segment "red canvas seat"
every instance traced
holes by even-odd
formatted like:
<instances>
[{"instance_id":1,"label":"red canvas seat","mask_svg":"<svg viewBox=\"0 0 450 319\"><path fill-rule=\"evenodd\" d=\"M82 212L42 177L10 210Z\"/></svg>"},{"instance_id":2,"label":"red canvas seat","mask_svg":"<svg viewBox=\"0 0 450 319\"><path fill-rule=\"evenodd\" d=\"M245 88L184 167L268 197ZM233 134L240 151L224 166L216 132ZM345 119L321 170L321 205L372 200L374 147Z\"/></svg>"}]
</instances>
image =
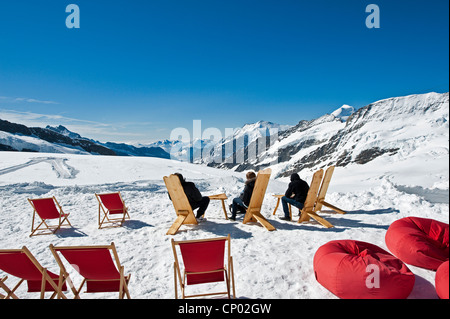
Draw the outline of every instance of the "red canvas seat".
<instances>
[{"instance_id":1,"label":"red canvas seat","mask_svg":"<svg viewBox=\"0 0 450 319\"><path fill-rule=\"evenodd\" d=\"M65 298L63 291L67 290L64 276L61 277L49 271L40 265L39 263L27 248L23 247L22 249L14 249L0 250L0 270L20 279L19 283L12 289L8 288L5 283L6 279L0 282L0 286L5 290L7 294L4 298L17 298L15 292L21 284L25 281L27 282L28 292L41 292L41 298L44 298L45 292L53 292L51 299L58 295L58 298Z\"/></svg>"},{"instance_id":2,"label":"red canvas seat","mask_svg":"<svg viewBox=\"0 0 450 319\"><path fill-rule=\"evenodd\" d=\"M121 195L119 191L114 193L96 194L95 195L99 203L98 220L99 228L113 227L121 226L125 220L130 218L127 207L126 207ZM113 218L109 215L122 215L119 217ZM108 225L106 227L102 225L104 224Z\"/></svg>"},{"instance_id":3,"label":"red canvas seat","mask_svg":"<svg viewBox=\"0 0 450 319\"><path fill-rule=\"evenodd\" d=\"M65 214L61 206L57 201L55 197L50 198L32 199L27 199L33 208L32 231L29 237L36 235L52 234L56 232L61 226L65 225L72 226L68 219L69 214ZM41 223L35 227L35 221L36 215L41 219ZM59 220L57 225L49 225L49 220L55 220Z\"/></svg>"},{"instance_id":4,"label":"red canvas seat","mask_svg":"<svg viewBox=\"0 0 450 319\"><path fill-rule=\"evenodd\" d=\"M120 263L114 243L110 245L104 246L87 246L65 247L57 247L50 245L51 250L60 267L61 271L68 279L69 284L76 298L78 298L81 290L85 283L87 288L86 292L90 293L107 292L119 292L119 298L130 297L128 286L130 275L124 276L124 268ZM78 290L76 290L62 261L59 254L63 256L69 264L73 266L80 275L84 278Z\"/></svg>"},{"instance_id":5,"label":"red canvas seat","mask_svg":"<svg viewBox=\"0 0 450 319\"><path fill-rule=\"evenodd\" d=\"M415 280L415 276L402 261L392 255L379 247L369 243L351 240L335 240L327 243L319 248L315 254L313 263L316 280L331 292L340 298L347 299L403 299L408 297L413 288Z\"/></svg>"},{"instance_id":6,"label":"red canvas seat","mask_svg":"<svg viewBox=\"0 0 450 319\"><path fill-rule=\"evenodd\" d=\"M417 217L407 217L398 220L392 223L386 233L385 238L386 244L389 250L396 256L404 262L411 265L432 270L436 270L441 264L449 259L449 224L430 219Z\"/></svg>"},{"instance_id":7,"label":"red canvas seat","mask_svg":"<svg viewBox=\"0 0 450 319\"><path fill-rule=\"evenodd\" d=\"M182 298L222 294L227 294L230 299L230 287L232 284L233 290L233 295L235 298L234 278L234 274L231 254L230 249L230 236L223 237L208 239L185 241L174 241L172 238L172 244L175 261L174 265L175 287L175 297L178 298L177 285L177 278L180 282L182 293ZM227 286L227 292L218 292L189 296L185 295L185 291L186 285L195 285L213 282L225 282ZM180 265L177 255L176 246L179 246L180 251L184 267L183 277L181 274ZM226 244L228 242L228 271L224 264Z\"/></svg>"}]
</instances>

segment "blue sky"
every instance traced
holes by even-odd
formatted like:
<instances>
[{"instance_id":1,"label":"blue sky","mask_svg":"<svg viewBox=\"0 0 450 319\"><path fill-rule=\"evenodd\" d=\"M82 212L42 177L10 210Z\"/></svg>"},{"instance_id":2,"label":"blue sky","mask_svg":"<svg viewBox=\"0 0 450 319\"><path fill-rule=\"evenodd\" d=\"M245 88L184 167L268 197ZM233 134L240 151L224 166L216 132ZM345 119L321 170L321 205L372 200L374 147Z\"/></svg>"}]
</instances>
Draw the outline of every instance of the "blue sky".
<instances>
[{"instance_id":1,"label":"blue sky","mask_svg":"<svg viewBox=\"0 0 450 319\"><path fill-rule=\"evenodd\" d=\"M304 119L312 119L333 111L344 104L360 107L380 99L410 94L448 91L449 65L449 4L447 0L414 1L410 0L370 1L348 0L343 1L257 0L145 0L121 1L91 0L17 0L0 2L0 118L36 125L61 124L85 136L105 141L132 142L148 142L168 138L172 129L182 126L192 131L192 120L202 119L202 127L233 128L261 120L293 125ZM80 7L80 29L68 29L65 24L66 16L65 8L72 2ZM365 8L372 2L380 7L380 29L368 29L365 24L366 16Z\"/></svg>"}]
</instances>

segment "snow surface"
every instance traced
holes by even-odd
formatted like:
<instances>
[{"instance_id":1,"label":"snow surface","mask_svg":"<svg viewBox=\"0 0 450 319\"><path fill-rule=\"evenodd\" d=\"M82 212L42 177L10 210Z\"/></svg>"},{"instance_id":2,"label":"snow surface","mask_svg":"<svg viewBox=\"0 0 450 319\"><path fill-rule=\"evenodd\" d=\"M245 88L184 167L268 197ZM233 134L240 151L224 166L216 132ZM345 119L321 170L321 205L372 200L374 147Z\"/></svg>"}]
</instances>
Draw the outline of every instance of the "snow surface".
<instances>
[{"instance_id":1,"label":"snow surface","mask_svg":"<svg viewBox=\"0 0 450 319\"><path fill-rule=\"evenodd\" d=\"M271 195L286 192L287 180L279 179L270 181L261 211L278 230L269 232L259 224L243 224L241 214L236 222L226 221L219 201L212 201L206 213L207 220L195 226L183 225L175 236L165 235L175 218L175 212L166 192L163 176L179 171L189 180L195 182L204 195L226 193L230 201L242 191L246 172L241 173L157 158L9 152L0 152L0 249L9 249L27 246L43 266L56 273L58 269L48 245L94 245L115 243L121 263L131 275L129 287L132 298L174 298L173 277L173 256L170 239L183 240L231 235L231 250L234 262L236 290L238 298L331 298L337 298L315 280L312 264L314 254L321 245L336 239L351 239L369 242L387 250L384 239L387 228L395 220L408 216L421 216L449 223L448 184L449 174L447 161L434 162L432 168L424 164L420 156L409 160L408 165L391 163L388 172L383 168L392 158L382 156L364 165L352 165L336 168L327 196L327 201L347 211L345 216L324 211L320 214L333 224L335 228L327 229L313 221L305 224L278 220L282 213L280 207L276 217L272 215L276 201ZM70 221L74 227L63 229L54 235L29 237L31 226L32 209L26 198L56 197L66 213L70 213ZM97 203L94 193L121 191L132 218L120 228L97 229ZM437 298L434 286L435 272L410 266L416 277L416 284L409 298ZM24 284L16 293L22 298L39 298L38 294L26 293ZM116 298L115 294L83 294L81 298ZM75 286L82 280L69 266ZM6 283L15 286L16 279L10 276ZM310 184L312 174L304 174L303 178ZM199 287L189 287L189 293L194 293ZM214 284L201 288L214 289Z\"/></svg>"}]
</instances>

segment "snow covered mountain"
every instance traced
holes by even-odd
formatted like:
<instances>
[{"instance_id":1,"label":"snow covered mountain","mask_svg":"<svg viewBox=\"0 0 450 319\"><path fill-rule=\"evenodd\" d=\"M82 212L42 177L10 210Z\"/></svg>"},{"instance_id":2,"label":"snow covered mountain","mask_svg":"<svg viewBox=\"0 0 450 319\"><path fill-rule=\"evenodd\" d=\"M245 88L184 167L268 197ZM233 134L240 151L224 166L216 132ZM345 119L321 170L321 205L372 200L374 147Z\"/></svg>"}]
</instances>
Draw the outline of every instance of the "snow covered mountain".
<instances>
[{"instance_id":1,"label":"snow covered mountain","mask_svg":"<svg viewBox=\"0 0 450 319\"><path fill-rule=\"evenodd\" d=\"M280 132L277 141L273 142L264 152L258 152L258 157L241 162L221 163L211 163L207 165L241 171L252 169L257 170L269 166L273 169L275 176L286 177L295 172L310 171L331 165L344 167L350 164L360 165L368 163L378 158L390 157L390 162L407 163L409 158L421 158L425 161L444 160L448 163L448 138L449 92L441 94L432 93L390 98L372 103L353 112L353 108L345 105L334 112L310 121L301 121L295 126ZM249 144L244 152L256 146Z\"/></svg>"},{"instance_id":2,"label":"snow covered mountain","mask_svg":"<svg viewBox=\"0 0 450 319\"><path fill-rule=\"evenodd\" d=\"M239 162L240 157L241 159L248 158L248 147L251 145L258 145L258 142L264 141L266 145L266 140L270 142L271 136L276 138L280 132L290 128L292 126L286 125L282 125L265 121L259 121L255 123L246 124L241 128L235 129L232 134L223 138L218 142L214 144L209 143L202 151L202 156L197 158L196 163L202 163L210 165L216 163L227 163L233 166L233 163Z\"/></svg>"},{"instance_id":3,"label":"snow covered mountain","mask_svg":"<svg viewBox=\"0 0 450 319\"><path fill-rule=\"evenodd\" d=\"M170 154L171 158L176 160L185 161L198 164L208 164L216 161L221 162L230 157L233 158L236 152L252 143L261 137L268 137L276 131L282 131L291 127L288 125L282 125L262 120L255 123L245 124L243 127L234 129L232 134L223 138L218 142L211 139L197 139L187 142L183 142L179 140L165 140L156 142L144 146L151 147L160 147Z\"/></svg>"},{"instance_id":4,"label":"snow covered mountain","mask_svg":"<svg viewBox=\"0 0 450 319\"><path fill-rule=\"evenodd\" d=\"M340 120L344 122L355 112L355 108L351 106L347 105L343 105L343 106L331 113L331 114L337 118L342 119Z\"/></svg>"},{"instance_id":5,"label":"snow covered mountain","mask_svg":"<svg viewBox=\"0 0 450 319\"><path fill-rule=\"evenodd\" d=\"M372 103L360 109L350 116L346 122L344 127L340 128L331 121L328 128L334 127L335 133L331 130L320 132L316 130L316 125L310 127L302 133L300 138L290 143L286 148L279 147L282 154L299 146L298 141L308 136L308 144L307 153L303 148L293 156L280 158L279 162L287 162L279 164L281 176L286 176L296 171L300 171L306 168L315 168L328 165L345 166L351 163L365 164L379 157L390 156L392 162L407 161L410 157L424 156L429 159L433 159L443 157L448 159L448 140L449 94L429 93L425 94L391 98ZM292 134L284 138L292 141Z\"/></svg>"}]
</instances>

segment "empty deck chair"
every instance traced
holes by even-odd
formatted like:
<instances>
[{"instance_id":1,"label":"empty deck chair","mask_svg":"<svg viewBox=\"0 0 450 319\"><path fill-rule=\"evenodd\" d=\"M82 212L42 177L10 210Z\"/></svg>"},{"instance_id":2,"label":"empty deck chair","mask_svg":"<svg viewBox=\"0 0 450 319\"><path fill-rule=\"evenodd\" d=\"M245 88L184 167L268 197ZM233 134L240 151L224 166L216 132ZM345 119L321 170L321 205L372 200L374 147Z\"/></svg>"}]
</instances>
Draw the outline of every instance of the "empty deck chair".
<instances>
[{"instance_id":1,"label":"empty deck chair","mask_svg":"<svg viewBox=\"0 0 450 319\"><path fill-rule=\"evenodd\" d=\"M262 216L261 211L262 204L271 174L271 170L272 169L268 168L258 172L257 177L255 184L249 204L244 217L243 222L245 224L249 222L258 222L262 224L267 230L272 231L276 228L272 225Z\"/></svg>"},{"instance_id":2,"label":"empty deck chair","mask_svg":"<svg viewBox=\"0 0 450 319\"><path fill-rule=\"evenodd\" d=\"M335 166L330 166L326 171L324 176L320 190L318 194L317 200L315 206L315 210L316 212L321 211L322 207L322 205L327 207L333 210L338 213L342 214L346 214L346 212L339 208L330 204L325 201L325 197L334 171Z\"/></svg>"},{"instance_id":3,"label":"empty deck chair","mask_svg":"<svg viewBox=\"0 0 450 319\"><path fill-rule=\"evenodd\" d=\"M175 298L178 299L178 283L179 281L183 298L198 297L203 296L227 294L231 299L231 286L233 293L233 298L236 298L235 289L233 263L231 254L230 235L223 237L208 239L181 241L174 241L172 238L172 247L175 261L174 264L174 274ZM202 294L188 295L185 294L186 286L209 283L214 283L217 282L225 282L227 290L222 292L215 292ZM179 246L183 264L179 262L176 246ZM184 266L183 275L180 268ZM229 252L225 255L226 248Z\"/></svg>"},{"instance_id":4,"label":"empty deck chair","mask_svg":"<svg viewBox=\"0 0 450 319\"><path fill-rule=\"evenodd\" d=\"M18 283L11 289L5 284L7 276L3 277L0 281L0 286L6 293L6 295L0 294L0 298L5 299L13 298L14 299L19 299L16 294L16 291L25 280L27 282L28 292L40 292L40 298L44 300L45 292L52 292L51 298L56 297L66 299L66 297L62 292L67 290L66 283L65 284L66 277L57 275L49 271L40 264L28 249L25 246L21 249L4 249L0 250L0 270L20 279Z\"/></svg>"},{"instance_id":5,"label":"empty deck chair","mask_svg":"<svg viewBox=\"0 0 450 319\"><path fill-rule=\"evenodd\" d=\"M112 193L96 194L95 195L99 203L98 214L98 221L99 229L103 228L118 227L122 226L125 220L130 218L127 207L126 207L121 195L120 192L116 192ZM107 226L102 226L105 224Z\"/></svg>"},{"instance_id":6,"label":"empty deck chair","mask_svg":"<svg viewBox=\"0 0 450 319\"><path fill-rule=\"evenodd\" d=\"M179 178L177 175L173 174L168 177L164 176L164 181L176 213L177 217L172 225L166 234L168 235L172 235L176 234L181 225L186 224L198 224L194 214L191 206L186 195L185 194Z\"/></svg>"},{"instance_id":7,"label":"empty deck chair","mask_svg":"<svg viewBox=\"0 0 450 319\"><path fill-rule=\"evenodd\" d=\"M65 214L62 208L57 201L55 197L50 198L32 199L27 199L33 208L33 212L31 232L30 236L40 235L53 234L63 226L72 226L68 219L69 214ZM49 225L49 220L58 220L58 225ZM36 215L41 219L41 223L39 223L35 228L35 223Z\"/></svg>"},{"instance_id":8,"label":"empty deck chair","mask_svg":"<svg viewBox=\"0 0 450 319\"><path fill-rule=\"evenodd\" d=\"M68 284L75 296L75 299L79 299L81 290L85 283L87 288L86 293L118 292L120 300L126 296L130 300L128 285L130 279L130 275L124 276L124 268L120 263L118 255L114 243L110 245L96 246L84 246L62 247L56 247L50 244L50 248L60 268L61 272L67 279ZM78 289L76 289L59 255L64 256L65 260L84 278Z\"/></svg>"},{"instance_id":9,"label":"empty deck chair","mask_svg":"<svg viewBox=\"0 0 450 319\"><path fill-rule=\"evenodd\" d=\"M333 225L323 218L318 215L315 210L315 205L320 184L321 184L323 174L323 170L320 169L314 173L308 193L305 201L304 206L300 211L300 217L298 223L309 221L311 217L324 226L328 228L334 227Z\"/></svg>"}]
</instances>

